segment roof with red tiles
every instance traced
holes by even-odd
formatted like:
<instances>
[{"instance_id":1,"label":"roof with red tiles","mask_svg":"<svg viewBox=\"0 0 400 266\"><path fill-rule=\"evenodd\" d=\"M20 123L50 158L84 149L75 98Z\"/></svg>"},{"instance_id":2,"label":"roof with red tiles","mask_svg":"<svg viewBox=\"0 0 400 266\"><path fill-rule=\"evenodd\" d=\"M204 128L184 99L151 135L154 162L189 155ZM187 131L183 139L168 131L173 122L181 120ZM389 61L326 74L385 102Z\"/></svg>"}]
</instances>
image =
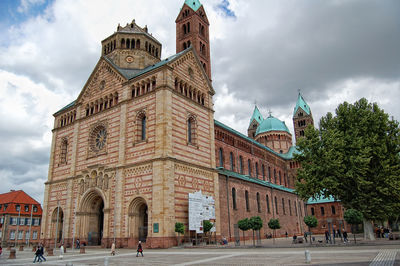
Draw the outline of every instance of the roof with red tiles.
<instances>
[{"instance_id":1,"label":"roof with red tiles","mask_svg":"<svg viewBox=\"0 0 400 266\"><path fill-rule=\"evenodd\" d=\"M25 213L25 212L24 204L25 205L29 205L29 210L26 214L31 212L31 205L35 205L38 209L36 213L34 213L35 215L40 214L41 216L42 210L40 203L35 200L27 194L22 190L17 190L19 191L11 191L6 193L0 194L0 204L3 205L0 209L0 213L18 213L15 206L17 205L21 205L21 214ZM8 205L6 210L4 210L4 204Z\"/></svg>"}]
</instances>

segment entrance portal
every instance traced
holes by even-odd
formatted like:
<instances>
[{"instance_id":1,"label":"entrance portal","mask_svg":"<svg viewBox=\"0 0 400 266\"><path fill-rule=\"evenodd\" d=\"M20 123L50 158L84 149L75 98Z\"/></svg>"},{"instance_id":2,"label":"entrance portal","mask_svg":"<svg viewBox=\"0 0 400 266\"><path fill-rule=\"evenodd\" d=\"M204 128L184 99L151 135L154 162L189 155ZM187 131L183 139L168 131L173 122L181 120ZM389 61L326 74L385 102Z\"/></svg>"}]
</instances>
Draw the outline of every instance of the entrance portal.
<instances>
[{"instance_id":1,"label":"entrance portal","mask_svg":"<svg viewBox=\"0 0 400 266\"><path fill-rule=\"evenodd\" d=\"M52 232L51 236L54 241L55 239L55 243L60 243L62 242L63 232L63 219L64 217L62 209L59 207L58 207L53 211L52 218Z\"/></svg>"},{"instance_id":2,"label":"entrance portal","mask_svg":"<svg viewBox=\"0 0 400 266\"><path fill-rule=\"evenodd\" d=\"M145 200L140 197L134 199L130 205L129 210L129 237L143 242L147 242L146 241L148 234L148 207Z\"/></svg>"},{"instance_id":3,"label":"entrance portal","mask_svg":"<svg viewBox=\"0 0 400 266\"><path fill-rule=\"evenodd\" d=\"M83 230L80 235L84 237L82 238L87 238L87 244L92 246L101 245L101 241L103 237L104 217L104 203L103 199L96 191L92 191L86 196L82 203L82 219Z\"/></svg>"}]
</instances>

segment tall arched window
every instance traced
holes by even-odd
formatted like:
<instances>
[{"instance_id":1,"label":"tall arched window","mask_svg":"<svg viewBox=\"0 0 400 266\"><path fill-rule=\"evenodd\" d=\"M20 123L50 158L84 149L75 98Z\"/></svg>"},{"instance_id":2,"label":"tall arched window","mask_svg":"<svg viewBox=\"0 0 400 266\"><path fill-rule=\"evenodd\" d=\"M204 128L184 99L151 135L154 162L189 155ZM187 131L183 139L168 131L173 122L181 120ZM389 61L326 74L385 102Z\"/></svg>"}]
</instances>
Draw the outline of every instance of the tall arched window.
<instances>
[{"instance_id":1,"label":"tall arched window","mask_svg":"<svg viewBox=\"0 0 400 266\"><path fill-rule=\"evenodd\" d=\"M146 115L144 112L140 112L137 116L137 140L138 142L145 141L146 139L146 122L147 124L146 118L147 120Z\"/></svg>"},{"instance_id":2,"label":"tall arched window","mask_svg":"<svg viewBox=\"0 0 400 266\"><path fill-rule=\"evenodd\" d=\"M279 214L278 208L278 204L277 197L274 198L275 206L275 213L278 214Z\"/></svg>"},{"instance_id":3,"label":"tall arched window","mask_svg":"<svg viewBox=\"0 0 400 266\"><path fill-rule=\"evenodd\" d=\"M332 204L331 209L332 214L336 214L335 205L334 207Z\"/></svg>"},{"instance_id":4,"label":"tall arched window","mask_svg":"<svg viewBox=\"0 0 400 266\"><path fill-rule=\"evenodd\" d=\"M298 216L296 203L294 202L295 215Z\"/></svg>"},{"instance_id":5,"label":"tall arched window","mask_svg":"<svg viewBox=\"0 0 400 266\"><path fill-rule=\"evenodd\" d=\"M224 167L223 154L223 150L221 147L219 150L219 165L220 167Z\"/></svg>"},{"instance_id":6,"label":"tall arched window","mask_svg":"<svg viewBox=\"0 0 400 266\"><path fill-rule=\"evenodd\" d=\"M270 208L269 197L270 196L266 195L266 202L267 208L267 212L270 213Z\"/></svg>"},{"instance_id":7,"label":"tall arched window","mask_svg":"<svg viewBox=\"0 0 400 266\"><path fill-rule=\"evenodd\" d=\"M258 169L258 164L256 161L255 165L255 169L256 173L255 171L256 175L256 177L257 179L259 174Z\"/></svg>"},{"instance_id":8,"label":"tall arched window","mask_svg":"<svg viewBox=\"0 0 400 266\"><path fill-rule=\"evenodd\" d=\"M285 203L284 198L282 198L282 202L283 214L286 215Z\"/></svg>"},{"instance_id":9,"label":"tall arched window","mask_svg":"<svg viewBox=\"0 0 400 266\"><path fill-rule=\"evenodd\" d=\"M264 182L265 180L265 167L266 166L262 165L262 175Z\"/></svg>"},{"instance_id":10,"label":"tall arched window","mask_svg":"<svg viewBox=\"0 0 400 266\"><path fill-rule=\"evenodd\" d=\"M234 188L232 188L232 201L233 209L235 210L237 209L236 196L236 189Z\"/></svg>"},{"instance_id":11,"label":"tall arched window","mask_svg":"<svg viewBox=\"0 0 400 266\"><path fill-rule=\"evenodd\" d=\"M272 168L268 167L268 177L270 183L271 181L271 169Z\"/></svg>"},{"instance_id":12,"label":"tall arched window","mask_svg":"<svg viewBox=\"0 0 400 266\"><path fill-rule=\"evenodd\" d=\"M281 171L279 171L279 184L282 185Z\"/></svg>"},{"instance_id":13,"label":"tall arched window","mask_svg":"<svg viewBox=\"0 0 400 266\"><path fill-rule=\"evenodd\" d=\"M277 184L277 180L276 169L274 169L274 183Z\"/></svg>"},{"instance_id":14,"label":"tall arched window","mask_svg":"<svg viewBox=\"0 0 400 266\"><path fill-rule=\"evenodd\" d=\"M243 159L241 155L239 158L240 173L241 174L243 174Z\"/></svg>"},{"instance_id":15,"label":"tall arched window","mask_svg":"<svg viewBox=\"0 0 400 266\"><path fill-rule=\"evenodd\" d=\"M234 171L234 157L232 152L230 152L230 170L233 171Z\"/></svg>"},{"instance_id":16,"label":"tall arched window","mask_svg":"<svg viewBox=\"0 0 400 266\"><path fill-rule=\"evenodd\" d=\"M322 207L320 208L321 212L321 215L324 216L325 214L325 212L324 207Z\"/></svg>"},{"instance_id":17,"label":"tall arched window","mask_svg":"<svg viewBox=\"0 0 400 266\"><path fill-rule=\"evenodd\" d=\"M196 123L194 117L190 116L187 121L187 125L188 143L191 144L195 144L196 142Z\"/></svg>"},{"instance_id":18,"label":"tall arched window","mask_svg":"<svg viewBox=\"0 0 400 266\"><path fill-rule=\"evenodd\" d=\"M256 197L257 203L257 208L258 212L261 212L260 199L260 195L257 191Z\"/></svg>"},{"instance_id":19,"label":"tall arched window","mask_svg":"<svg viewBox=\"0 0 400 266\"><path fill-rule=\"evenodd\" d=\"M60 162L62 164L66 164L67 162L67 157L68 143L67 139L63 139L61 145Z\"/></svg>"},{"instance_id":20,"label":"tall arched window","mask_svg":"<svg viewBox=\"0 0 400 266\"><path fill-rule=\"evenodd\" d=\"M289 214L292 215L291 202L289 198L288 202L289 206Z\"/></svg>"},{"instance_id":21,"label":"tall arched window","mask_svg":"<svg viewBox=\"0 0 400 266\"><path fill-rule=\"evenodd\" d=\"M248 159L248 175L251 176L252 175L251 170L251 161L252 160Z\"/></svg>"},{"instance_id":22,"label":"tall arched window","mask_svg":"<svg viewBox=\"0 0 400 266\"><path fill-rule=\"evenodd\" d=\"M249 201L249 197L247 189L245 192L245 199L246 207L246 211L250 211Z\"/></svg>"},{"instance_id":23,"label":"tall arched window","mask_svg":"<svg viewBox=\"0 0 400 266\"><path fill-rule=\"evenodd\" d=\"M315 215L315 211L313 207L311 209L311 215L315 216L313 215Z\"/></svg>"}]
</instances>

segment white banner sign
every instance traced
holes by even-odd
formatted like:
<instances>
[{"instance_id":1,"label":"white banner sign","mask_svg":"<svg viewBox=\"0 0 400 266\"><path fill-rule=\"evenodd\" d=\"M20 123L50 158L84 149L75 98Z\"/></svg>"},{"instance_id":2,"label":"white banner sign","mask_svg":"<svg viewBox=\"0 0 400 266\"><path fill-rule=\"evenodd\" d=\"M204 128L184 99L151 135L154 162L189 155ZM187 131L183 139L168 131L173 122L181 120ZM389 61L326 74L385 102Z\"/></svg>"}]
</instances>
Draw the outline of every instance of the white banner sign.
<instances>
[{"instance_id":1,"label":"white banner sign","mask_svg":"<svg viewBox=\"0 0 400 266\"><path fill-rule=\"evenodd\" d=\"M200 191L193 193L189 193L189 230L196 230L196 233L203 233L203 220L215 220L215 203L214 199L210 196L204 195ZM215 226L209 231L215 232Z\"/></svg>"}]
</instances>

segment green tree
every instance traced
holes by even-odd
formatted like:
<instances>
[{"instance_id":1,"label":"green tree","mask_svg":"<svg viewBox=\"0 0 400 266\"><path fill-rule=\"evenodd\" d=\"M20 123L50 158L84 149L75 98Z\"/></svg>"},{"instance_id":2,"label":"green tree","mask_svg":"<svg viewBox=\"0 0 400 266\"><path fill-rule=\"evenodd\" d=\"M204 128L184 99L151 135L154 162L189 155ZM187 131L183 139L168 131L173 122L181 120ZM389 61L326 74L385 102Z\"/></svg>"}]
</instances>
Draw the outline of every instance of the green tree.
<instances>
[{"instance_id":1,"label":"green tree","mask_svg":"<svg viewBox=\"0 0 400 266\"><path fill-rule=\"evenodd\" d=\"M263 223L262 219L258 216L252 216L249 221L251 226L251 228L253 232L253 246L255 246L255 243L254 232L261 229L263 227Z\"/></svg>"},{"instance_id":2,"label":"green tree","mask_svg":"<svg viewBox=\"0 0 400 266\"><path fill-rule=\"evenodd\" d=\"M352 104L345 102L337 107L335 117L330 113L320 119L320 128L316 129L309 125L305 132L305 137L300 139L297 144L299 152L295 154L295 159L301 163L302 167L298 172L296 187L299 196L305 200L311 197L326 197L333 196L336 200L340 200L346 209L355 209L360 211L364 218L364 238L374 239L372 221L386 219L394 214L399 207L400 197L400 135L398 122L392 119L375 103L371 104L364 98Z\"/></svg>"},{"instance_id":3,"label":"green tree","mask_svg":"<svg viewBox=\"0 0 400 266\"><path fill-rule=\"evenodd\" d=\"M183 223L177 222L175 224L175 232L179 233L178 234L178 245L180 245L180 234L184 234L185 228Z\"/></svg>"},{"instance_id":4,"label":"green tree","mask_svg":"<svg viewBox=\"0 0 400 266\"><path fill-rule=\"evenodd\" d=\"M310 245L312 244L311 229L312 228L313 228L317 227L318 223L318 221L316 217L311 215L309 216L305 216L304 219L305 224L307 225L310 233L309 236L310 234Z\"/></svg>"},{"instance_id":5,"label":"green tree","mask_svg":"<svg viewBox=\"0 0 400 266\"><path fill-rule=\"evenodd\" d=\"M204 220L203 223L203 230L206 237L207 235L207 233L210 232L210 231L214 226L215 225L208 220Z\"/></svg>"},{"instance_id":6,"label":"green tree","mask_svg":"<svg viewBox=\"0 0 400 266\"><path fill-rule=\"evenodd\" d=\"M273 243L275 244L276 231L274 230L282 228L281 227L279 221L279 219L272 219L274 218L270 219L268 223L268 227L271 229L273 229Z\"/></svg>"},{"instance_id":7,"label":"green tree","mask_svg":"<svg viewBox=\"0 0 400 266\"><path fill-rule=\"evenodd\" d=\"M354 240L356 244L356 238L354 230L354 225L359 224L363 222L363 216L361 212L354 209L347 209L344 214L344 219L347 223L351 225L351 230L354 237Z\"/></svg>"},{"instance_id":8,"label":"green tree","mask_svg":"<svg viewBox=\"0 0 400 266\"><path fill-rule=\"evenodd\" d=\"M244 244L245 246L245 231L249 230L250 228L251 230L251 224L248 218L246 218L238 221L238 225L239 229L243 231L243 236Z\"/></svg>"}]
</instances>

